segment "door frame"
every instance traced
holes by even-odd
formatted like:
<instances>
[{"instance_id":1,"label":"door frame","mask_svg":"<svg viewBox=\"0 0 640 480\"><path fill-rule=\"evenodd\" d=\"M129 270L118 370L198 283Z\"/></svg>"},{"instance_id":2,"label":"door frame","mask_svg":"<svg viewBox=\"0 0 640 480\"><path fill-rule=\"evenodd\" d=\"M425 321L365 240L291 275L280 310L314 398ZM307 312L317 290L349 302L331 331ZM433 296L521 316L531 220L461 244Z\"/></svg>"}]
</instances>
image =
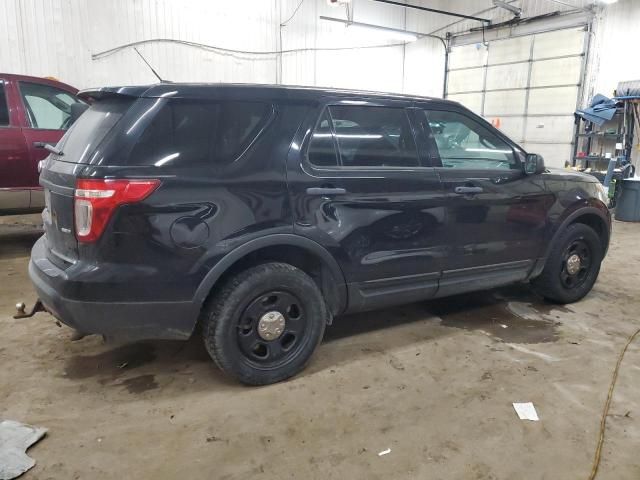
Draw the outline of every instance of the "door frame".
<instances>
[{"instance_id":1,"label":"door frame","mask_svg":"<svg viewBox=\"0 0 640 480\"><path fill-rule=\"evenodd\" d=\"M300 168L305 175L321 181L364 179L380 180L387 178L399 178L411 174L427 175L441 190L439 178L429 159L428 143L415 118L415 101L411 99L392 99L355 95L324 96L310 110L296 135L287 159L288 183L292 177L291 170ZM419 165L414 167L357 167L351 166L321 167L313 165L309 160L307 154L312 134L324 112L330 105L341 105L375 107L391 107L402 108L405 112L415 141ZM441 275L441 268L439 264L434 271L356 281L347 284L349 301L347 311L351 312L373 309L395 304L401 304L428 298L437 291L438 281ZM299 234L312 226L297 223L298 215L293 212L294 227ZM339 243L328 245L319 240L314 239L338 256L341 247ZM340 155L338 146L334 139L336 154ZM348 283L349 278L345 275Z\"/></svg>"}]
</instances>

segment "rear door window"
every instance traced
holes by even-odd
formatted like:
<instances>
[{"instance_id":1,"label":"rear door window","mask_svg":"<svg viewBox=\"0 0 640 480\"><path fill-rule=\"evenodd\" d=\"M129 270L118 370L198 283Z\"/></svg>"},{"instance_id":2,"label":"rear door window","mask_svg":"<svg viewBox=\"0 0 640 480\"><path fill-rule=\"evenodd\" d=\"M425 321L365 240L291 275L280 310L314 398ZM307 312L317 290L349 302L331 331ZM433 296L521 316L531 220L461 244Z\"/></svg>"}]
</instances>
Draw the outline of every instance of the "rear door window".
<instances>
[{"instance_id":1,"label":"rear door window","mask_svg":"<svg viewBox=\"0 0 640 480\"><path fill-rule=\"evenodd\" d=\"M32 128L55 130L66 130L71 126L72 120L71 113L72 105L76 103L83 103L73 95L66 91L52 86L42 84L27 82L19 82L19 86L28 120Z\"/></svg>"},{"instance_id":2,"label":"rear door window","mask_svg":"<svg viewBox=\"0 0 640 480\"><path fill-rule=\"evenodd\" d=\"M332 128L339 154L338 158L340 167L414 167L419 166L418 154L412 130L404 108L354 105L334 105L325 110L326 120L321 119L313 135L308 154L310 162L318 166L327 166L332 164L331 145L327 140L331 137L328 128ZM320 158L316 152L321 146L326 155Z\"/></svg>"},{"instance_id":3,"label":"rear door window","mask_svg":"<svg viewBox=\"0 0 640 480\"><path fill-rule=\"evenodd\" d=\"M129 160L129 164L163 166L208 164L213 165L226 165L236 160L250 145L266 125L272 111L272 106L266 103L237 101L226 101L220 102L180 99L169 99L161 108L141 135L131 153Z\"/></svg>"},{"instance_id":4,"label":"rear door window","mask_svg":"<svg viewBox=\"0 0 640 480\"><path fill-rule=\"evenodd\" d=\"M338 157L331 125L331 120L328 109L325 109L312 135L309 146L308 153L308 159L313 165L321 167L336 167L338 164Z\"/></svg>"}]
</instances>

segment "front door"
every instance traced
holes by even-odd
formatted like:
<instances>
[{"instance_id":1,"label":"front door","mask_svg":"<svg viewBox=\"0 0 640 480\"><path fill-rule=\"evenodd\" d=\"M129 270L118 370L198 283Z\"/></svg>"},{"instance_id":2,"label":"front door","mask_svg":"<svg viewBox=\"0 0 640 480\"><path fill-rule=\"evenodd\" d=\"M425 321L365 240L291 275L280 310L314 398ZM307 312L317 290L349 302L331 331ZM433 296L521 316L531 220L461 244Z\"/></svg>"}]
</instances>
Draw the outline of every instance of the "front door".
<instances>
[{"instance_id":1,"label":"front door","mask_svg":"<svg viewBox=\"0 0 640 480\"><path fill-rule=\"evenodd\" d=\"M443 186L443 197L446 213L442 242L446 247L438 296L523 280L527 277L535 261L542 253L547 213L554 201L552 195L546 192L541 176L525 174L522 164L524 153L485 122L467 111L446 105L440 109L426 105L419 110L423 127L432 140L435 153L433 161Z\"/></svg>"},{"instance_id":2,"label":"front door","mask_svg":"<svg viewBox=\"0 0 640 480\"><path fill-rule=\"evenodd\" d=\"M422 164L421 155L424 148L424 137L412 127L410 102L352 99L342 99L323 105L310 116L304 137L293 143L303 147L289 158L288 178L296 232L312 239L329 249L339 263L347 280L351 310L372 308L393 302L400 303L432 296L437 290L442 246L436 240L443 226L444 210L439 202L440 184L435 170Z\"/></svg>"}]
</instances>

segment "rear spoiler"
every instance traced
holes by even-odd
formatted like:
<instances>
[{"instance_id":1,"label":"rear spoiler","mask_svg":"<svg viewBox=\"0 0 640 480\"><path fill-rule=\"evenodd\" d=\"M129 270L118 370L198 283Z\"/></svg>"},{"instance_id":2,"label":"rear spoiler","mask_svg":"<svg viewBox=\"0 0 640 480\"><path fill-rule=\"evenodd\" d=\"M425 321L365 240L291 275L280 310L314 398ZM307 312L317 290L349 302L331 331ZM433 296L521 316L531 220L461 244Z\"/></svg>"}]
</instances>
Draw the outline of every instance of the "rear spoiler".
<instances>
[{"instance_id":1,"label":"rear spoiler","mask_svg":"<svg viewBox=\"0 0 640 480\"><path fill-rule=\"evenodd\" d=\"M106 87L82 90L76 95L81 99L90 101L97 100L101 100L107 98L120 97L124 96L137 98L142 96L151 86L124 86L122 87Z\"/></svg>"}]
</instances>

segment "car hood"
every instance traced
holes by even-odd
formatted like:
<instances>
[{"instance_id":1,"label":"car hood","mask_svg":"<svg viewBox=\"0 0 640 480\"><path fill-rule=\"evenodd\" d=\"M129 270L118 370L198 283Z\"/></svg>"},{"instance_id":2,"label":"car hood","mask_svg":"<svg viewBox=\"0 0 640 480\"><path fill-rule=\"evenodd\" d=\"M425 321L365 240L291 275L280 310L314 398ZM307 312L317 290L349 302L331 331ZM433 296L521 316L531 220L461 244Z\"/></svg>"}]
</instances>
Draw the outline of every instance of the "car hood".
<instances>
[{"instance_id":1,"label":"car hood","mask_svg":"<svg viewBox=\"0 0 640 480\"><path fill-rule=\"evenodd\" d=\"M598 179L592 175L583 173L568 169L556 168L547 168L547 171L543 174L545 179L571 181L591 183L599 183Z\"/></svg>"}]
</instances>

